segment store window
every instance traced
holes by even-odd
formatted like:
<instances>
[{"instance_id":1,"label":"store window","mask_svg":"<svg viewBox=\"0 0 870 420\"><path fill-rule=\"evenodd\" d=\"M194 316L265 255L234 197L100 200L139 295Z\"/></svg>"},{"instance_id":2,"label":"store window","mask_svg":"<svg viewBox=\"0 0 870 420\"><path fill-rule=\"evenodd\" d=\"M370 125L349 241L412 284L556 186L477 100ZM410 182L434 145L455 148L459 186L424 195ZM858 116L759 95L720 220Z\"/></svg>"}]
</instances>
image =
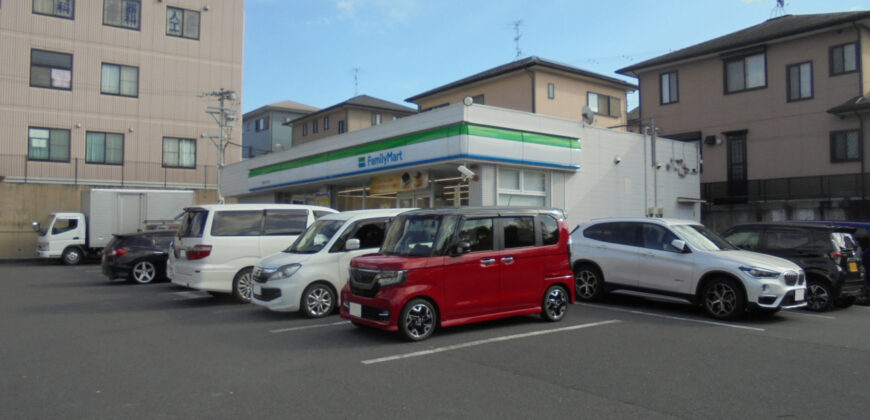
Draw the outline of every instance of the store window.
<instances>
[{"instance_id":1,"label":"store window","mask_svg":"<svg viewBox=\"0 0 870 420\"><path fill-rule=\"evenodd\" d=\"M124 135L117 133L91 132L86 132L86 163L107 164L119 165L123 164L124 144Z\"/></svg>"},{"instance_id":2,"label":"store window","mask_svg":"<svg viewBox=\"0 0 870 420\"><path fill-rule=\"evenodd\" d=\"M198 40L200 35L200 12L191 10L183 9L175 7L167 7L166 24L166 36L180 37L189 39Z\"/></svg>"},{"instance_id":3,"label":"store window","mask_svg":"<svg viewBox=\"0 0 870 420\"><path fill-rule=\"evenodd\" d=\"M498 205L507 206L523 206L546 207L547 204L546 173L539 171L505 168L500 168L498 172Z\"/></svg>"},{"instance_id":4,"label":"store window","mask_svg":"<svg viewBox=\"0 0 870 420\"><path fill-rule=\"evenodd\" d=\"M136 30L140 30L141 18L141 4L140 0L104 0L103 11L103 25L112 26Z\"/></svg>"}]
</instances>

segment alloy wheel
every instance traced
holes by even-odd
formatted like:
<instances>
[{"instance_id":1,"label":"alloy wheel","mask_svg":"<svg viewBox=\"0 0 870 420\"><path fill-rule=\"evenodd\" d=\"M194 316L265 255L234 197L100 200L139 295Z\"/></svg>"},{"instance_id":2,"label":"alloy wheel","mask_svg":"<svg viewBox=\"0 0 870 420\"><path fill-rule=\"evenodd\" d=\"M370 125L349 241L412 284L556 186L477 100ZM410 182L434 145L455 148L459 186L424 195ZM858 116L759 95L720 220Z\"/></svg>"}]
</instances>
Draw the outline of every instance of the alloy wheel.
<instances>
[{"instance_id":1,"label":"alloy wheel","mask_svg":"<svg viewBox=\"0 0 870 420\"><path fill-rule=\"evenodd\" d=\"M427 336L434 326L434 315L430 306L421 302L413 305L408 311L405 319L405 323L408 334L417 339L422 338Z\"/></svg>"},{"instance_id":2,"label":"alloy wheel","mask_svg":"<svg viewBox=\"0 0 870 420\"><path fill-rule=\"evenodd\" d=\"M156 269L154 265L150 262L146 261L140 261L134 266L132 274L133 274L133 278L137 283L144 284L149 283L155 279L156 275Z\"/></svg>"},{"instance_id":3,"label":"alloy wheel","mask_svg":"<svg viewBox=\"0 0 870 420\"><path fill-rule=\"evenodd\" d=\"M831 297L826 288L817 284L811 283L808 284L807 305L809 309L818 311L826 308L829 306Z\"/></svg>"},{"instance_id":4,"label":"alloy wheel","mask_svg":"<svg viewBox=\"0 0 870 420\"><path fill-rule=\"evenodd\" d=\"M720 282L709 288L706 294L706 304L708 311L717 316L726 317L733 312L737 303L737 292L728 284Z\"/></svg>"},{"instance_id":5,"label":"alloy wheel","mask_svg":"<svg viewBox=\"0 0 870 420\"><path fill-rule=\"evenodd\" d=\"M587 300L594 297L598 288L598 279L594 272L588 269L581 269L575 276L575 287L577 295L581 298Z\"/></svg>"},{"instance_id":6,"label":"alloy wheel","mask_svg":"<svg viewBox=\"0 0 870 420\"><path fill-rule=\"evenodd\" d=\"M331 291L327 288L322 286L314 289L306 296L306 303L308 311L311 316L318 317L326 315L333 310L333 299Z\"/></svg>"},{"instance_id":7,"label":"alloy wheel","mask_svg":"<svg viewBox=\"0 0 870 420\"><path fill-rule=\"evenodd\" d=\"M551 319L556 320L560 319L564 316L568 303L568 299L564 291L561 287L555 287L550 290L547 296L545 305Z\"/></svg>"},{"instance_id":8,"label":"alloy wheel","mask_svg":"<svg viewBox=\"0 0 870 420\"><path fill-rule=\"evenodd\" d=\"M247 301L251 301L253 290L253 281L252 274L250 270L248 270L241 275L238 281L237 290L240 297Z\"/></svg>"}]
</instances>

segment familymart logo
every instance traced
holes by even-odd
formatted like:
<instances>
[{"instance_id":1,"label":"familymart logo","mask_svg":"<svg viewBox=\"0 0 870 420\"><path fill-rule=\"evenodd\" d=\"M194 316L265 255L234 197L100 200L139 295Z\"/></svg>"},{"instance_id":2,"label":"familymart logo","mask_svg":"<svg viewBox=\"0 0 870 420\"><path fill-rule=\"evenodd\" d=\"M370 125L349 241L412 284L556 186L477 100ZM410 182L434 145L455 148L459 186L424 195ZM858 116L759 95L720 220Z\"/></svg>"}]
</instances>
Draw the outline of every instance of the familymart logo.
<instances>
[{"instance_id":1,"label":"familymart logo","mask_svg":"<svg viewBox=\"0 0 870 420\"><path fill-rule=\"evenodd\" d=\"M403 151L392 151L388 152L383 152L373 155L362 156L358 158L358 167L360 168L384 166L403 161Z\"/></svg>"}]
</instances>

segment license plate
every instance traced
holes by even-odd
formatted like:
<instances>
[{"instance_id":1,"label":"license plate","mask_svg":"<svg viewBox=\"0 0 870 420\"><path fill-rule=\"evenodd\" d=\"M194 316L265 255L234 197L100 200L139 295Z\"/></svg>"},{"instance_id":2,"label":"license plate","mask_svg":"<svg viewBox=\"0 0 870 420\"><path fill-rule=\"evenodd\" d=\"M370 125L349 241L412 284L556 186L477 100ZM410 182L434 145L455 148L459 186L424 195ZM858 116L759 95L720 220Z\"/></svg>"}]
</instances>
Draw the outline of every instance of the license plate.
<instances>
[{"instance_id":1,"label":"license plate","mask_svg":"<svg viewBox=\"0 0 870 420\"><path fill-rule=\"evenodd\" d=\"M357 303L350 302L349 309L349 311L350 315L359 318L361 318L361 305Z\"/></svg>"},{"instance_id":2,"label":"license plate","mask_svg":"<svg viewBox=\"0 0 870 420\"><path fill-rule=\"evenodd\" d=\"M795 301L803 301L805 298L805 289L797 289L795 292Z\"/></svg>"},{"instance_id":3,"label":"license plate","mask_svg":"<svg viewBox=\"0 0 870 420\"><path fill-rule=\"evenodd\" d=\"M253 293L257 295L262 295L262 286L258 285L254 285L253 289Z\"/></svg>"},{"instance_id":4,"label":"license plate","mask_svg":"<svg viewBox=\"0 0 870 420\"><path fill-rule=\"evenodd\" d=\"M850 261L848 264L848 268L849 272L857 272L858 270L857 262Z\"/></svg>"}]
</instances>

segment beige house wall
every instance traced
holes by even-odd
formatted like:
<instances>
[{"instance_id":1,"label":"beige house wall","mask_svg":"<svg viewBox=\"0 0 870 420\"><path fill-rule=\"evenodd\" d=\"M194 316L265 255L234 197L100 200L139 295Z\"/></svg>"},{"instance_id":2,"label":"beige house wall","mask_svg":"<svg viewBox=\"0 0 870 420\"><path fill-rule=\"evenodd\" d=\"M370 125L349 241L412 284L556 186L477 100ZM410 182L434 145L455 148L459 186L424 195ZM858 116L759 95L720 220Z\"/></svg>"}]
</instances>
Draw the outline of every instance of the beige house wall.
<instances>
[{"instance_id":1,"label":"beige house wall","mask_svg":"<svg viewBox=\"0 0 870 420\"><path fill-rule=\"evenodd\" d=\"M841 31L828 31L811 36L767 45L767 88L724 95L724 62L717 56L703 60L643 71L640 76L642 118L647 125L652 117L665 135L701 131L703 137L714 135L723 140L721 145L703 145L704 169L701 182L727 182L727 145L724 132L747 129L748 179L762 179L856 173L860 172L859 162L831 163L829 133L836 130L859 129L859 123L855 117L842 119L825 111L861 94L858 72L835 76L829 75L829 47L857 40L855 31L846 29ZM813 62L813 99L787 102L786 66L806 61ZM679 103L660 105L660 74L678 70Z\"/></svg>"},{"instance_id":2,"label":"beige house wall","mask_svg":"<svg viewBox=\"0 0 870 420\"><path fill-rule=\"evenodd\" d=\"M346 132L354 131L367 128L372 126L372 113L380 113L382 116L382 124L386 124L396 119L401 118L407 115L384 110L367 109L351 107L337 109L327 114L321 114L315 118L309 117L294 122L293 139L293 145L297 146L323 138L333 136L338 134L338 121L343 120L345 121ZM330 125L329 130L323 130L323 117L328 114L330 118ZM316 118L319 128L318 133L313 133L312 123ZM302 125L307 125L307 135L303 135Z\"/></svg>"},{"instance_id":3,"label":"beige house wall","mask_svg":"<svg viewBox=\"0 0 870 420\"><path fill-rule=\"evenodd\" d=\"M596 115L593 125L600 127L617 127L623 129L627 121L626 91L605 84L566 75L561 73L539 69L535 73L535 112L540 114L575 120L582 120L581 112L583 107L588 105L588 92L592 92L613 97L620 98L620 108L619 117L613 117L606 115ZM548 95L548 86L551 82L555 85L554 99L550 99Z\"/></svg>"},{"instance_id":4,"label":"beige house wall","mask_svg":"<svg viewBox=\"0 0 870 420\"><path fill-rule=\"evenodd\" d=\"M523 111L532 112L532 92L531 74L524 72L517 72L461 86L451 90L423 98L418 101L419 109L422 110L444 104L450 104L461 103L465 97L484 94L484 104L499 107Z\"/></svg>"},{"instance_id":5,"label":"beige house wall","mask_svg":"<svg viewBox=\"0 0 870 420\"><path fill-rule=\"evenodd\" d=\"M9 180L22 176L25 162L31 183L35 177L61 183L74 178L96 182L118 180L120 175L130 183L181 186L206 183L213 186L216 181L217 150L205 136L218 136L218 126L205 111L207 106L218 106L218 101L197 97L201 93L223 88L235 91L241 98L242 54L244 23L244 0L175 0L170 6L200 11L200 40L192 40L165 35L167 2L141 1L141 29L134 30L102 25L102 1L76 1L74 20L33 14L31 1L6 1L0 14L0 115L0 171ZM33 48L73 54L72 90L30 87L30 55ZM31 126L70 129L70 163L23 161L27 153L28 130ZM85 135L89 130L124 134L124 166L85 164ZM102 62L139 67L138 98L100 94ZM164 136L196 139L196 169L162 169L162 140ZM241 148L229 147L226 154L227 163L241 160ZM231 141L241 145L240 127L231 131Z\"/></svg>"}]
</instances>

